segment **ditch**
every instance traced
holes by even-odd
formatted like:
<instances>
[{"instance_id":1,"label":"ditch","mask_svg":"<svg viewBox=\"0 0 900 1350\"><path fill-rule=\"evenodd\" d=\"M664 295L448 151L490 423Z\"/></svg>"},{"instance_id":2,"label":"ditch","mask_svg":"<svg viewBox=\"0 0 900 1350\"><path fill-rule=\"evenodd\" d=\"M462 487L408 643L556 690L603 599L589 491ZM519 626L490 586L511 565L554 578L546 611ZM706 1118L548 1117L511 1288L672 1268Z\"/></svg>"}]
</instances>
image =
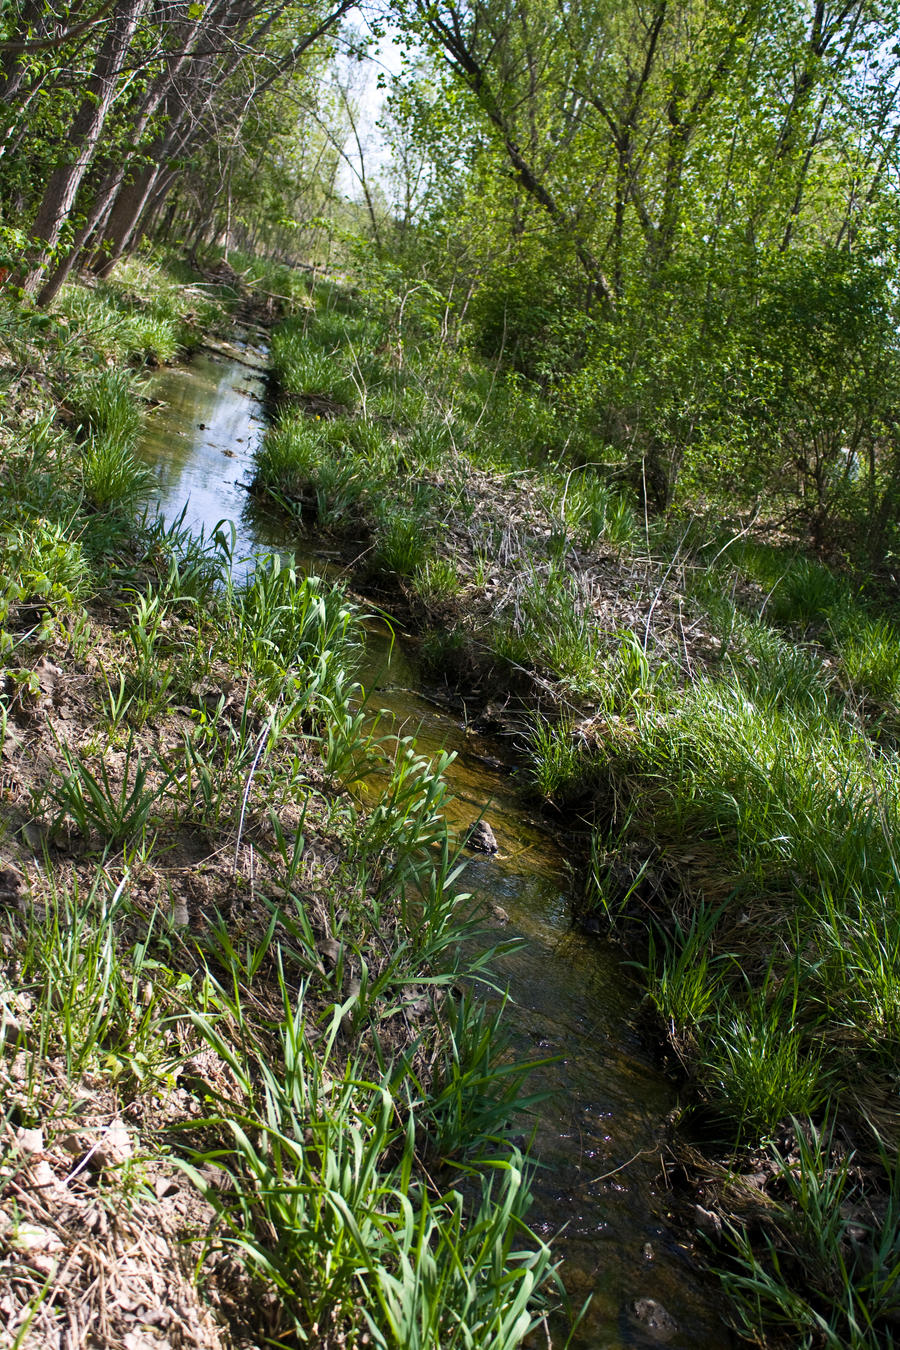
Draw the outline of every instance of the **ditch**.
<instances>
[{"instance_id":1,"label":"ditch","mask_svg":"<svg viewBox=\"0 0 900 1350\"><path fill-rule=\"evenodd\" d=\"M532 1086L548 1094L535 1111L532 1154L538 1165L530 1223L542 1236L554 1239L573 1309L592 1299L570 1343L575 1349L730 1344L715 1289L694 1253L667 1222L664 1158L668 1119L677 1106L675 1090L658 1068L640 1030L640 994L615 947L573 931L570 919L573 881L565 843L534 815L517 787L511 750L500 740L474 732L466 720L441 706L417 673L416 644L399 627L375 619L368 624L367 650L360 676L374 710L384 709L399 733L414 734L420 753L455 752L447 777L453 796L449 823L463 830L484 812L500 847L494 856L471 854L461 884L484 901L499 940L518 940L495 969L510 995L508 1018L516 1047L524 1057L547 1060L533 1075ZM251 567L254 554L272 550L293 554L300 569L337 578L343 555L311 535L299 551L280 520L255 505L246 490L254 449L264 432L266 351L261 334L245 331L234 342L201 349L190 363L154 374L146 390L153 404L139 450L158 478L158 510L169 521L182 513L192 530L210 532L223 520L234 522L236 568ZM561 1324L557 1344L566 1342Z\"/></svg>"}]
</instances>

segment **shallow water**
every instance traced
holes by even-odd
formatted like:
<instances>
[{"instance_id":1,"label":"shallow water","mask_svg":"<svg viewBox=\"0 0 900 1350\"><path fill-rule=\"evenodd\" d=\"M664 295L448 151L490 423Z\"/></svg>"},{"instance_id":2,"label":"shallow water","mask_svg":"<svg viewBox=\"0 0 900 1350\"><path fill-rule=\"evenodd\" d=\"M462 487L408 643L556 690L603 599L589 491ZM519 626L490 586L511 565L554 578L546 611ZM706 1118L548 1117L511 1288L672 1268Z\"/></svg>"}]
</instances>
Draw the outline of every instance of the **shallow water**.
<instances>
[{"instance_id":1,"label":"shallow water","mask_svg":"<svg viewBox=\"0 0 900 1350\"><path fill-rule=\"evenodd\" d=\"M496 938L521 937L520 947L500 960L499 972L511 991L509 1021L517 1047L526 1055L553 1061L535 1071L531 1084L552 1094L536 1110L534 1154L540 1160L530 1221L542 1235L556 1236L564 1281L575 1309L591 1294L591 1302L570 1343L575 1350L619 1350L662 1343L636 1320L630 1307L636 1298L655 1298L675 1318L679 1329L664 1342L677 1350L730 1346L733 1341L718 1318L715 1291L666 1227L659 1143L676 1096L635 1029L639 996L615 948L572 931L569 919L572 879L565 851L529 809L503 762L510 759L506 747L471 733L466 725L425 697L415 664L415 646L377 623L370 626L363 682L372 687L373 706L388 709L398 729L415 734L420 752L454 751L457 757L446 775L456 798L447 813L454 825L468 825L484 811L497 837L500 853L492 858L473 856L461 883L509 916ZM204 350L189 364L154 376L148 392L163 404L151 413L140 453L159 475L159 511L170 520L185 510L185 523L208 532L223 518L235 522L238 559L266 549L293 550L279 520L255 510L246 493L253 451L265 427L262 403L265 349L248 346L239 361ZM333 570L334 552L305 539L297 563L321 572ZM562 1327L553 1344L566 1343Z\"/></svg>"}]
</instances>

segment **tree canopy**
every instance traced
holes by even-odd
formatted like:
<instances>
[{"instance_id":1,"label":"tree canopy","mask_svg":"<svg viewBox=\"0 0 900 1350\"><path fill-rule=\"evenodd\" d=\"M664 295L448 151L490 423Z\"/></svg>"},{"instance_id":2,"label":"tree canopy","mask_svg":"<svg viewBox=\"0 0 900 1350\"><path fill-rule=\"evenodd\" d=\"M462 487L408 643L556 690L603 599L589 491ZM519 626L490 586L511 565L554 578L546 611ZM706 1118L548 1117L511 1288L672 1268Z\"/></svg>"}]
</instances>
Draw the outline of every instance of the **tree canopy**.
<instances>
[{"instance_id":1,"label":"tree canopy","mask_svg":"<svg viewBox=\"0 0 900 1350\"><path fill-rule=\"evenodd\" d=\"M439 287L482 351L521 377L551 385L568 415L589 417L651 509L668 508L678 493L728 492L749 504L763 492L798 501L820 538L852 508L878 523L879 549L894 513L897 203L900 139L897 0L750 0L737 8L720 0L405 0L365 12L352 0L102 0L22 0L5 8L0 29L0 244L11 276L39 305L49 304L75 265L103 274L146 233L196 248L220 241L295 259L350 229L369 253ZM390 80L382 124L393 148L391 169L376 175L367 164L358 98L335 64L338 48L363 55L362 22L405 45L405 68ZM340 185L349 163L359 201L355 214Z\"/></svg>"}]
</instances>

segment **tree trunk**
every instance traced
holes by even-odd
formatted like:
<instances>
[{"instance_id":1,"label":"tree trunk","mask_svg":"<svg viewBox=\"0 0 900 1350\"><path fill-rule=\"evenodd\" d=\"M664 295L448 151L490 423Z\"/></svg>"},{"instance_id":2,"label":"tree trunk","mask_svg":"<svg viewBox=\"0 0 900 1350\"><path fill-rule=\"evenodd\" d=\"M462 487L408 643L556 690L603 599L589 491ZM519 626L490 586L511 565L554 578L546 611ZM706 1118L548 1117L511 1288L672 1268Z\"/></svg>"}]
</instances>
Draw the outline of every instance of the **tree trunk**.
<instances>
[{"instance_id":1,"label":"tree trunk","mask_svg":"<svg viewBox=\"0 0 900 1350\"><path fill-rule=\"evenodd\" d=\"M85 245L99 228L103 228L108 220L118 193L130 167L130 157L123 154L117 163L107 171L85 223L76 233L71 250L53 273L41 291L37 301L41 307L50 304L76 264ZM179 50L169 54L167 67L152 84L143 98L130 138L131 145L137 149L151 120L163 102L172 92L176 81L197 47L201 27L195 22L185 33L183 38L176 32L175 39Z\"/></svg>"},{"instance_id":2,"label":"tree trunk","mask_svg":"<svg viewBox=\"0 0 900 1350\"><path fill-rule=\"evenodd\" d=\"M30 231L41 247L39 257L24 281L25 292L33 293L38 289L46 267L73 207L78 189L90 165L114 99L120 73L147 0L122 0L116 8L98 53L87 93L72 123L67 143L72 156L71 162L61 164L51 175Z\"/></svg>"}]
</instances>

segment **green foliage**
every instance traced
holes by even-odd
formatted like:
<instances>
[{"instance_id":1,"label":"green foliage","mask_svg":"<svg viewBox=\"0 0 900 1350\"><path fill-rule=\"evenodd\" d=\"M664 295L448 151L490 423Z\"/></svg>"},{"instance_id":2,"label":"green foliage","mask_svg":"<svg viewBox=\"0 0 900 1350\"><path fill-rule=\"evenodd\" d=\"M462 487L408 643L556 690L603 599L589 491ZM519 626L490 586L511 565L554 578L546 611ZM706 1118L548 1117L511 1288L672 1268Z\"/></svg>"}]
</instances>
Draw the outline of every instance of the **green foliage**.
<instances>
[{"instance_id":1,"label":"green foliage","mask_svg":"<svg viewBox=\"0 0 900 1350\"><path fill-rule=\"evenodd\" d=\"M843 612L838 609L832 611L829 618L837 652L848 684L854 693L896 713L900 706L900 633L895 622L874 613L867 613L858 606L848 606Z\"/></svg>"},{"instance_id":2,"label":"green foliage","mask_svg":"<svg viewBox=\"0 0 900 1350\"><path fill-rule=\"evenodd\" d=\"M172 361L178 353L181 335L181 327L174 297L170 299L161 276L157 271L152 291L133 265L129 276L121 278L120 283L132 282L130 293L123 293L118 287L90 289L80 285L69 286L62 291L56 311L65 317L75 332L103 358L124 361L163 363ZM143 281L147 298L141 301L134 295L133 282Z\"/></svg>"},{"instance_id":3,"label":"green foliage","mask_svg":"<svg viewBox=\"0 0 900 1350\"><path fill-rule=\"evenodd\" d=\"M15 941L21 964L21 977L33 992L40 1043L30 1048L48 1058L62 1054L68 1082L73 1091L81 1074L107 1074L113 1082L127 1076L148 1090L156 1083L170 1082L176 1053L158 1028L168 989L173 991L186 981L149 957L152 929L130 947L119 940L118 933L133 913L125 881L113 887L103 872L99 872L89 892L83 895L77 887L52 891L45 916L39 921L35 910L11 920L6 939ZM35 1110L39 1113L40 1071L37 1055L33 1055L31 1088L35 1094Z\"/></svg>"},{"instance_id":4,"label":"green foliage","mask_svg":"<svg viewBox=\"0 0 900 1350\"><path fill-rule=\"evenodd\" d=\"M299 577L293 568L283 566L277 554L260 560L247 584L231 593L233 623L232 636L234 660L252 670L256 677L276 690L286 681L310 699L333 696L340 687L358 652L354 610L341 587L327 587L317 576Z\"/></svg>"},{"instance_id":5,"label":"green foliage","mask_svg":"<svg viewBox=\"0 0 900 1350\"><path fill-rule=\"evenodd\" d=\"M418 574L422 574L432 561L429 556L431 546L420 518L396 513L391 507L379 510L376 527L376 542L374 558L377 566L404 578L412 579Z\"/></svg>"},{"instance_id":6,"label":"green foliage","mask_svg":"<svg viewBox=\"0 0 900 1350\"><path fill-rule=\"evenodd\" d=\"M301 320L293 320L279 327L272 339L271 360L282 391L289 396L297 396L341 408L351 408L357 403L357 389L347 369L331 354L315 347L310 343Z\"/></svg>"},{"instance_id":7,"label":"green foliage","mask_svg":"<svg viewBox=\"0 0 900 1350\"><path fill-rule=\"evenodd\" d=\"M900 1247L900 1199L896 1162L881 1145L881 1160L891 1182L883 1214L875 1215L860 1187L853 1158L840 1144L832 1123L821 1128L804 1119L793 1120L797 1156L769 1147L785 1201L764 1233L763 1244L754 1243L745 1229L730 1225L730 1239L737 1265L723 1274L725 1286L735 1305L739 1329L753 1339L776 1327L805 1350L820 1344L831 1350L872 1350L880 1344L890 1344L897 1311L898 1251Z\"/></svg>"},{"instance_id":8,"label":"green foliage","mask_svg":"<svg viewBox=\"0 0 900 1350\"><path fill-rule=\"evenodd\" d=\"M416 592L427 605L437 605L453 598L460 591L460 582L453 564L448 560L437 558L426 558L424 562L416 566L412 578Z\"/></svg>"},{"instance_id":9,"label":"green foliage","mask_svg":"<svg viewBox=\"0 0 900 1350\"><path fill-rule=\"evenodd\" d=\"M102 757L97 772L91 770L83 758L75 754L63 743L59 748L63 764L56 769L48 787L39 794L39 805L46 799L58 809L50 824L55 831L65 822L72 820L85 842L89 842L96 831L99 835L105 857L112 848L143 838L152 822L154 810L167 793L173 775L153 772L138 750L130 732L124 751L120 777L117 782Z\"/></svg>"},{"instance_id":10,"label":"green foliage","mask_svg":"<svg viewBox=\"0 0 900 1350\"><path fill-rule=\"evenodd\" d=\"M416 1144L412 1102L404 1103L391 1076L372 1083L352 1057L342 1067L333 1051L342 1015L337 1007L322 1050L312 1047L302 998L294 1003L285 988L279 1052L273 1059L262 1046L245 1047L239 1055L209 1019L195 1014L194 1023L209 1045L230 1064L245 1092L243 1110L218 1118L229 1142L215 1152L216 1163L230 1178L226 1189L213 1188L191 1167L189 1171L219 1215L229 1240L278 1293L292 1330L303 1339L327 1316L368 1331L377 1345L430 1347L464 1345L516 1346L536 1321L528 1305L550 1274L549 1251L526 1232L522 1218L525 1195L520 1159L513 1153L480 1172L478 1202L468 1215L459 1191L433 1194L412 1177ZM374 1284L375 1307L359 1295ZM524 1236L532 1249L515 1250Z\"/></svg>"},{"instance_id":11,"label":"green foliage","mask_svg":"<svg viewBox=\"0 0 900 1350\"><path fill-rule=\"evenodd\" d=\"M539 716L534 719L526 750L529 777L533 786L541 796L558 804L563 804L584 795L592 784L592 766L584 746L580 743L573 721L565 718L555 723Z\"/></svg>"},{"instance_id":12,"label":"green foliage","mask_svg":"<svg viewBox=\"0 0 900 1350\"><path fill-rule=\"evenodd\" d=\"M16 605L43 601L52 609L69 610L75 609L88 592L90 572L80 542L63 526L38 517L26 523L10 526L3 537L3 549L6 562L4 579L0 586L0 626L4 625Z\"/></svg>"},{"instance_id":13,"label":"green foliage","mask_svg":"<svg viewBox=\"0 0 900 1350\"><path fill-rule=\"evenodd\" d=\"M830 1085L821 1065L821 1053L810 1049L808 1035L793 1023L798 989L796 975L792 989L789 981L773 990L771 977L748 993L742 1007L723 999L700 1033L700 1052L703 1071L708 1083L706 1095L714 1108L721 1110L736 1124L742 1137L750 1141L770 1133L787 1116L796 1113L812 1115L827 1102ZM692 970L687 980L697 978Z\"/></svg>"},{"instance_id":14,"label":"green foliage","mask_svg":"<svg viewBox=\"0 0 900 1350\"><path fill-rule=\"evenodd\" d=\"M73 399L80 421L79 430L86 439L93 436L116 442L123 451L132 449L142 423L141 413L137 404L133 377L126 371L113 368L100 371L84 380L73 392Z\"/></svg>"},{"instance_id":15,"label":"green foliage","mask_svg":"<svg viewBox=\"0 0 900 1350\"><path fill-rule=\"evenodd\" d=\"M138 461L130 451L123 448L122 443L108 433L102 436L91 437L85 446L82 467L84 492L89 501L99 510L114 510L124 514L131 514L152 495L156 487L156 478L151 469Z\"/></svg>"}]
</instances>

